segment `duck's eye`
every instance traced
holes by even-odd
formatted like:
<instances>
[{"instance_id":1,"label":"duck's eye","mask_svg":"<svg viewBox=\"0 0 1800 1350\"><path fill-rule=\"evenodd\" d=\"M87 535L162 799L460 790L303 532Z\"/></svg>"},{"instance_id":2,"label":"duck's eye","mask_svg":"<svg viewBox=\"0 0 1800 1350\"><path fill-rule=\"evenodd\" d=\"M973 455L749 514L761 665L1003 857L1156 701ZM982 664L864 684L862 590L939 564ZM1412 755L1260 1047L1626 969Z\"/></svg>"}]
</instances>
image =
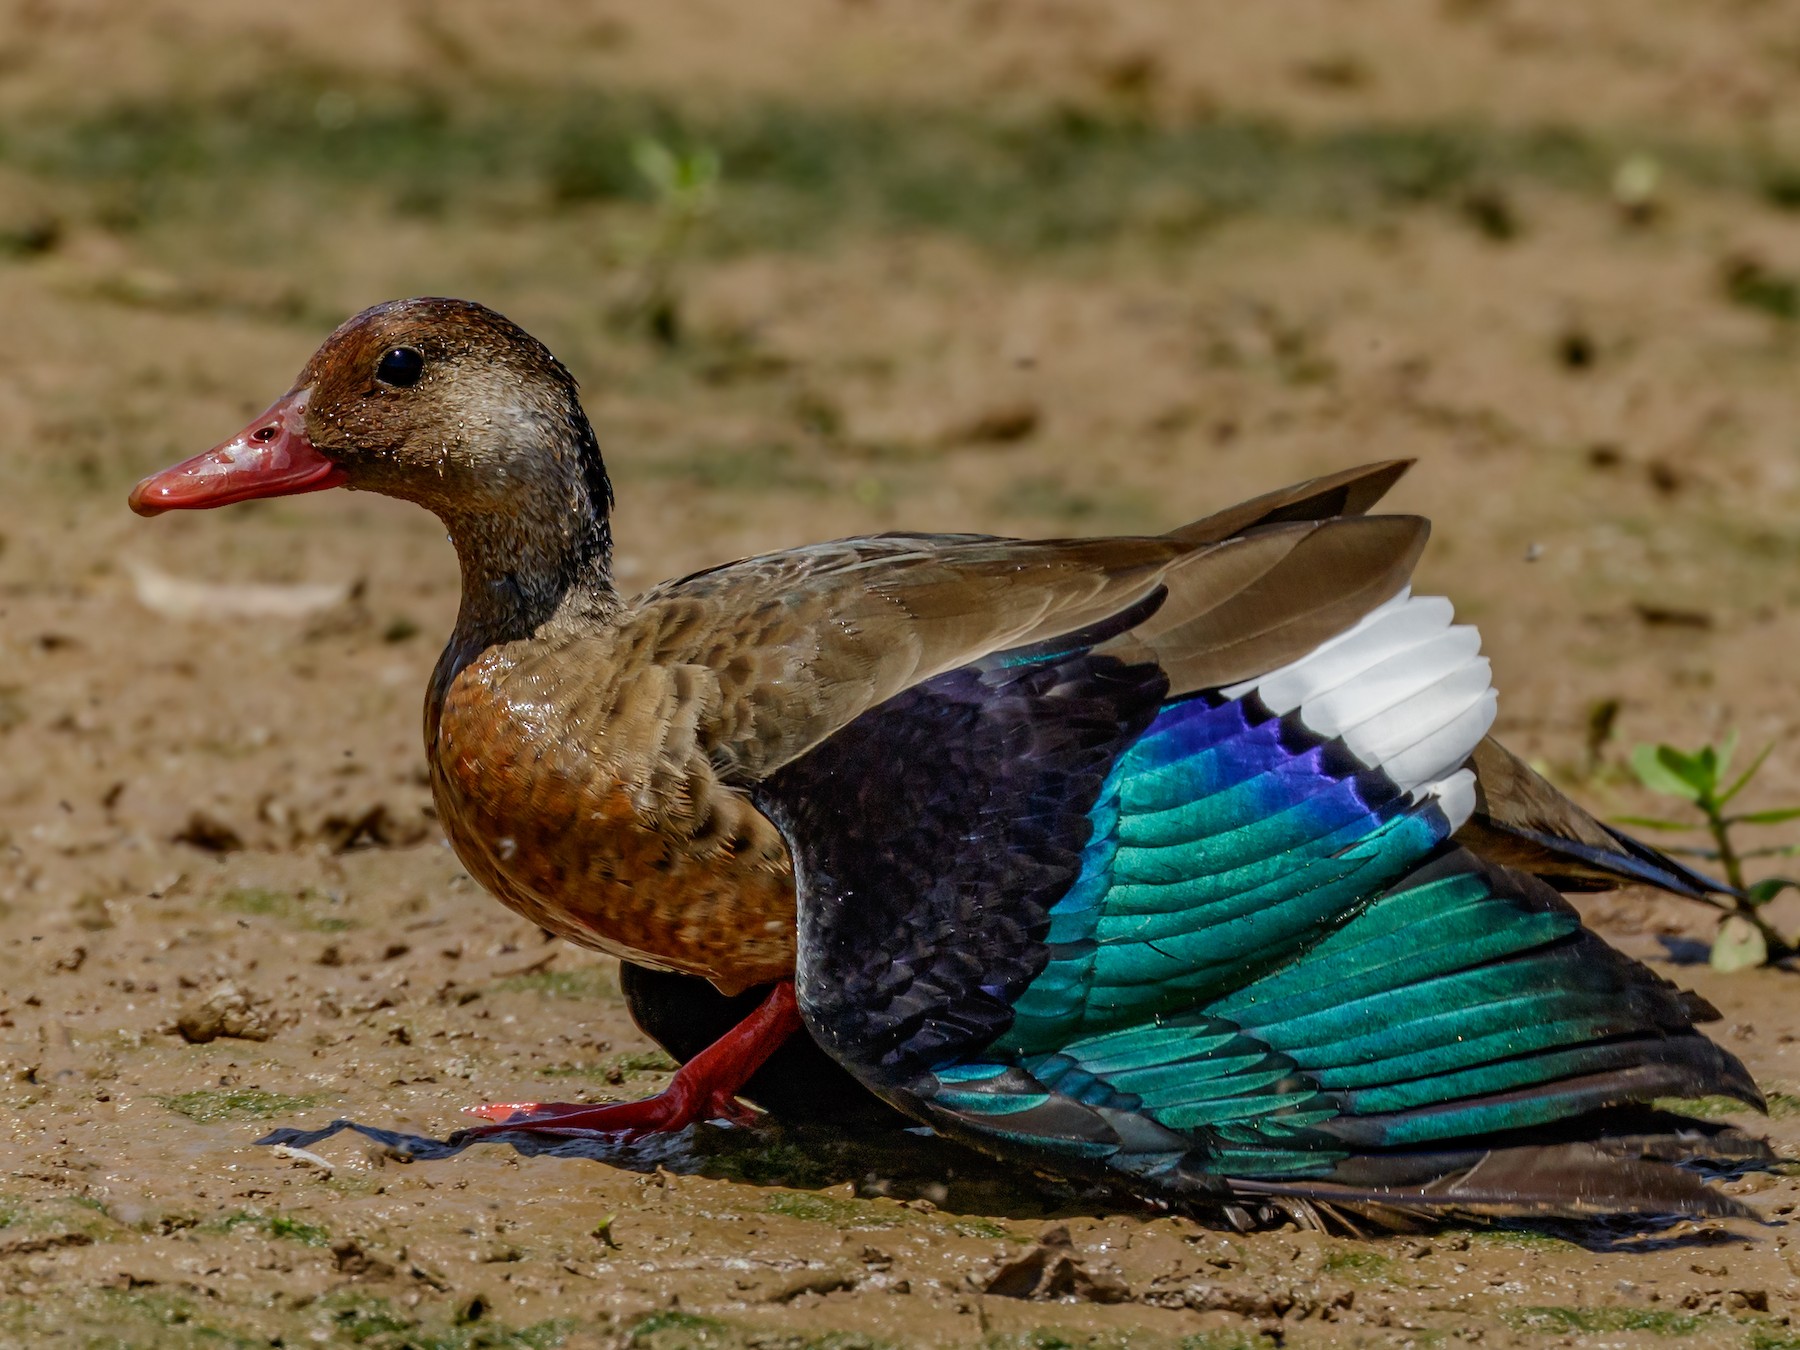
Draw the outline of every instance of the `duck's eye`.
<instances>
[{"instance_id":1,"label":"duck's eye","mask_svg":"<svg viewBox=\"0 0 1800 1350\"><path fill-rule=\"evenodd\" d=\"M387 351L378 362L375 373L378 380L387 385L404 388L414 386L422 375L424 364L423 356L416 349L399 347Z\"/></svg>"}]
</instances>

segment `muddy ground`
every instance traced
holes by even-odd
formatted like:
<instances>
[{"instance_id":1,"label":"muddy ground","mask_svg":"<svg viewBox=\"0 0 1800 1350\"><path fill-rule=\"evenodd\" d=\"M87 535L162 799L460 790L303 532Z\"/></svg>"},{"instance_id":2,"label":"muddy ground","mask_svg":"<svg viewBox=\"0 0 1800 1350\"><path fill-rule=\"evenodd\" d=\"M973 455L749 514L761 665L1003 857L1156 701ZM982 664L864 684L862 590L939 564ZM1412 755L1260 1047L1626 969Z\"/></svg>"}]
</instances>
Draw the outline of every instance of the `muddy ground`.
<instances>
[{"instance_id":1,"label":"muddy ground","mask_svg":"<svg viewBox=\"0 0 1800 1350\"><path fill-rule=\"evenodd\" d=\"M1774 0L1368 0L1271 3L823 0L391 5L7 0L0 15L0 1070L0 1345L1033 1346L1516 1345L1800 1345L1800 1259L1787 1226L1800 1181L1783 1174L1730 1183L1770 1222L1608 1230L1489 1228L1363 1239L1286 1230L1239 1236L1008 1173L927 1141L718 1129L608 1158L521 1155L501 1144L427 1161L345 1134L300 1157L253 1146L267 1128L342 1118L441 1135L477 1100L627 1097L660 1087L668 1066L630 1026L608 961L549 941L478 893L443 846L427 810L417 708L457 587L442 531L410 507L336 494L143 523L122 502L139 473L212 444L280 391L331 324L379 298L436 291L486 300L547 339L581 377L619 490L620 576L631 587L756 550L893 526L1048 533L1159 529L1278 483L1378 456L1420 458L1392 501L1438 521L1421 579L1482 625L1502 693L1500 733L1604 813L1655 807L1625 769L1636 741L1774 743L1750 805L1800 800L1800 99L1800 5ZM1773 1118L1732 1117L1800 1157L1800 974L1708 970L1705 911L1630 892L1587 907L1602 931L1724 1010L1715 1032L1775 1094ZM640 138L721 157L717 189L659 203L629 149ZM1056 1300L983 1292L1003 1266L1068 1258Z\"/></svg>"}]
</instances>

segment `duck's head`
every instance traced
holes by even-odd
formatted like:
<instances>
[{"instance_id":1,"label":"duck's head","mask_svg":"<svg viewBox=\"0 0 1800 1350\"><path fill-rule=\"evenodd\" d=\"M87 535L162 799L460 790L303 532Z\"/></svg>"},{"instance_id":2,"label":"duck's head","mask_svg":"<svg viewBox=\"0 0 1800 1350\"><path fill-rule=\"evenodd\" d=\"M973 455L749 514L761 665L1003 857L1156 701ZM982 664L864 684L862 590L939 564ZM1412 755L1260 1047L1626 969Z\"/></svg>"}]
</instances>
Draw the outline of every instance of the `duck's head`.
<instances>
[{"instance_id":1,"label":"duck's head","mask_svg":"<svg viewBox=\"0 0 1800 1350\"><path fill-rule=\"evenodd\" d=\"M572 377L544 345L496 312L469 301L423 297L380 304L351 318L325 340L288 392L236 434L211 450L143 479L131 492L130 507L144 516L347 486L419 502L451 521L551 513L604 514L611 500L605 472Z\"/></svg>"},{"instance_id":2,"label":"duck's head","mask_svg":"<svg viewBox=\"0 0 1800 1350\"><path fill-rule=\"evenodd\" d=\"M146 517L177 509L202 509L341 486L378 492L424 505L444 520L464 566L464 621L484 630L528 629L577 593L608 595L610 484L572 377L543 344L497 313L468 301L424 297L374 306L341 325L318 349L289 391L235 435L209 451L139 481L129 497L132 509Z\"/></svg>"}]
</instances>

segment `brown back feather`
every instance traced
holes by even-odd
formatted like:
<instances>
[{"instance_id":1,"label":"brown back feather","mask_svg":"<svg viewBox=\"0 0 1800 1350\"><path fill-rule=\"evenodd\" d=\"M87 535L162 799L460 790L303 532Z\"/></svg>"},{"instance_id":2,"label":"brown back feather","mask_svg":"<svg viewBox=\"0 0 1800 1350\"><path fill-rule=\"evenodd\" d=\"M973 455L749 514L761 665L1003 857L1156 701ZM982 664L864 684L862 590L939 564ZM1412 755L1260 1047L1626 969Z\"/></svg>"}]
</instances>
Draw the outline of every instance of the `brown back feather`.
<instances>
[{"instance_id":1,"label":"brown back feather","mask_svg":"<svg viewBox=\"0 0 1800 1350\"><path fill-rule=\"evenodd\" d=\"M1175 695L1255 677L1293 661L1350 626L1405 586L1429 534L1429 523L1418 517L1396 516L1342 517L1320 523L1263 526L1218 546L1216 552L1176 565L1165 577L1170 599L1140 627L1100 649L1126 660L1155 659L1168 672Z\"/></svg>"},{"instance_id":2,"label":"brown back feather","mask_svg":"<svg viewBox=\"0 0 1800 1350\"><path fill-rule=\"evenodd\" d=\"M1410 459L1396 459L1359 466L1278 489L1230 507L1170 532L1170 537L1193 543L1218 541L1263 525L1365 514L1415 462Z\"/></svg>"}]
</instances>

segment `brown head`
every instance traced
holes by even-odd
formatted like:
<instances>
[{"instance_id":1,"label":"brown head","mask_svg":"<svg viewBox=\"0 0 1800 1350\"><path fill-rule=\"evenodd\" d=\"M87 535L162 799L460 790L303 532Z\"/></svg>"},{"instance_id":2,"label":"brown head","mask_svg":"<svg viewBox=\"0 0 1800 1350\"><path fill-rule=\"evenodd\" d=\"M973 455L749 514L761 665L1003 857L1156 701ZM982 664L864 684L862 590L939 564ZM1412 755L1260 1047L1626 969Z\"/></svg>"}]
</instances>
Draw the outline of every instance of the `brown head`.
<instances>
[{"instance_id":1,"label":"brown head","mask_svg":"<svg viewBox=\"0 0 1800 1350\"><path fill-rule=\"evenodd\" d=\"M357 314L326 339L288 392L236 435L207 452L142 480L131 492L130 507L145 516L344 486L383 493L422 504L445 520L463 563L466 609L513 608L515 622L541 622L574 585L606 588L611 487L572 376L542 344L504 317L471 301L425 298L388 302Z\"/></svg>"}]
</instances>

